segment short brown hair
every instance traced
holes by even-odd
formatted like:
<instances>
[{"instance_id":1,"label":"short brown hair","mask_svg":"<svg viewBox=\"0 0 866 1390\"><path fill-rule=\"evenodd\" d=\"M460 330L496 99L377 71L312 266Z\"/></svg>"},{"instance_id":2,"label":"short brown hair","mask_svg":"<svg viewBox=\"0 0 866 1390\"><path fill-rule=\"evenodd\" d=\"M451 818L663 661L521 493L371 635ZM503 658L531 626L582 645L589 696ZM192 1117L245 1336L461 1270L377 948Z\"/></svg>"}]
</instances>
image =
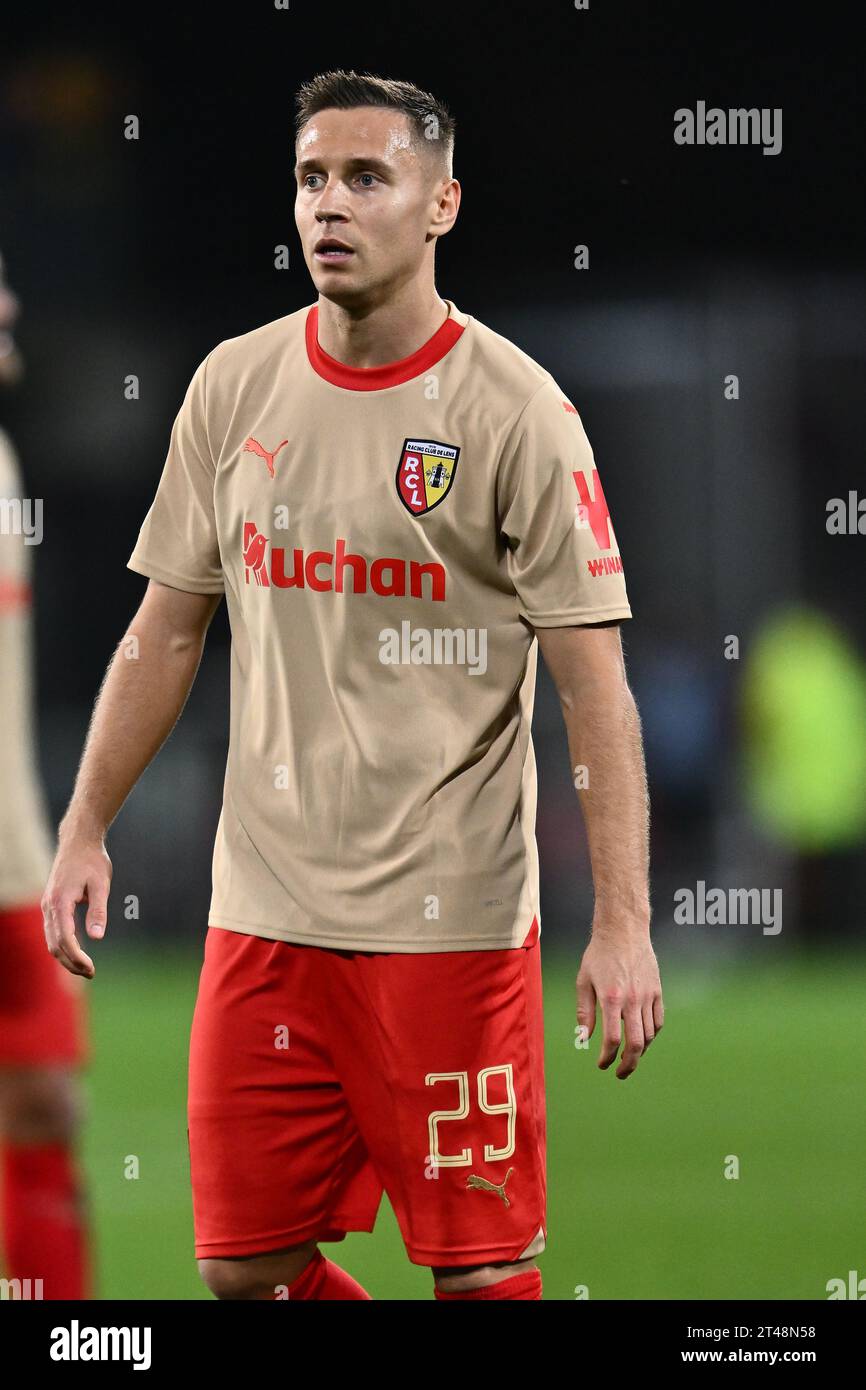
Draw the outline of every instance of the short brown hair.
<instances>
[{"instance_id":1,"label":"short brown hair","mask_svg":"<svg viewBox=\"0 0 866 1390\"><path fill-rule=\"evenodd\" d=\"M295 135L297 139L303 126L316 114L325 109L352 109L365 106L394 108L406 114L419 146L424 149L434 145L440 153L447 173L451 175L456 124L454 118L442 102L431 94L408 82L342 70L335 70L315 76L301 86L296 97Z\"/></svg>"}]
</instances>

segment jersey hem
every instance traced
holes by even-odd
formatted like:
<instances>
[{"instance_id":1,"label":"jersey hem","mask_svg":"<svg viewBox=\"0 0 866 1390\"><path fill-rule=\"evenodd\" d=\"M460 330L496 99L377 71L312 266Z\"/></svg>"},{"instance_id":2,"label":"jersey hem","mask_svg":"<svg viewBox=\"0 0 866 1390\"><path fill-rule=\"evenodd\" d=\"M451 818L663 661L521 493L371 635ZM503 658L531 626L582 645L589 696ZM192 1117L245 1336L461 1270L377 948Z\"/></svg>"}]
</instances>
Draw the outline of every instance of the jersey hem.
<instances>
[{"instance_id":1,"label":"jersey hem","mask_svg":"<svg viewBox=\"0 0 866 1390\"><path fill-rule=\"evenodd\" d=\"M133 555L127 562L126 567L139 574L183 591L198 593L222 594L226 591L223 583L216 587L213 581L205 581L182 576Z\"/></svg>"},{"instance_id":2,"label":"jersey hem","mask_svg":"<svg viewBox=\"0 0 866 1390\"><path fill-rule=\"evenodd\" d=\"M209 915L208 927L292 944L309 945L339 950L381 952L394 952L404 954L430 954L485 949L494 950L523 949L522 940L516 942L512 939L492 939L488 937L461 937L458 942L448 938L416 939L369 937L348 939L342 936L316 932L290 933L259 924L251 924L225 917L219 922Z\"/></svg>"},{"instance_id":3,"label":"jersey hem","mask_svg":"<svg viewBox=\"0 0 866 1390\"><path fill-rule=\"evenodd\" d=\"M612 618L630 619L633 615L629 606L615 605L604 608L572 610L560 613L548 613L531 616L522 608L518 609L527 622L536 627L548 627L567 626L596 621L602 621Z\"/></svg>"}]
</instances>

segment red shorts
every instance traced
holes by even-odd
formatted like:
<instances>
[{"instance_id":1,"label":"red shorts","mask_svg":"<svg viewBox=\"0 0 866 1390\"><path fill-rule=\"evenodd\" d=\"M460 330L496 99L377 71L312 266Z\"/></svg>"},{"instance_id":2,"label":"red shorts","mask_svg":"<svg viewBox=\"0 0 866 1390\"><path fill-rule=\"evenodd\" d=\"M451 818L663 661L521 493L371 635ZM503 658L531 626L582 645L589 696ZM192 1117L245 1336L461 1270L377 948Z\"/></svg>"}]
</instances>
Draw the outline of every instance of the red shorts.
<instances>
[{"instance_id":1,"label":"red shorts","mask_svg":"<svg viewBox=\"0 0 866 1390\"><path fill-rule=\"evenodd\" d=\"M8 909L0 907L0 1066L27 1066L49 1064L77 1065L87 1060L84 1011L84 981L69 974L47 951L41 906L37 903Z\"/></svg>"},{"instance_id":2,"label":"red shorts","mask_svg":"<svg viewBox=\"0 0 866 1390\"><path fill-rule=\"evenodd\" d=\"M188 1113L196 1256L200 1258L254 1255L314 1240L339 1240L349 1231L372 1231L384 1189L392 1203L411 1262L441 1266L513 1261L543 1249L546 1232L545 1125L541 976L536 923L523 948L426 954L356 952L287 943L209 927L191 1036Z\"/></svg>"}]
</instances>

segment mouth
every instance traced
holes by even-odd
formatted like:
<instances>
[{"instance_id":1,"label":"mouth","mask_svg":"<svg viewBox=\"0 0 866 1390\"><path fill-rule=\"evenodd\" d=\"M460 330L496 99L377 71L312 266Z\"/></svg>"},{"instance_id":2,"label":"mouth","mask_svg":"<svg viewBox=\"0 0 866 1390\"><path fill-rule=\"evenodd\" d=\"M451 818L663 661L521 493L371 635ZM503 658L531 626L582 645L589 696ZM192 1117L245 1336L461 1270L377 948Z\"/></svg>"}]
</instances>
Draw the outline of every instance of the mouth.
<instances>
[{"instance_id":1,"label":"mouth","mask_svg":"<svg viewBox=\"0 0 866 1390\"><path fill-rule=\"evenodd\" d=\"M325 238L316 244L314 251L314 258L322 264L336 264L343 263L351 259L355 253L352 248L336 239L330 238Z\"/></svg>"}]
</instances>

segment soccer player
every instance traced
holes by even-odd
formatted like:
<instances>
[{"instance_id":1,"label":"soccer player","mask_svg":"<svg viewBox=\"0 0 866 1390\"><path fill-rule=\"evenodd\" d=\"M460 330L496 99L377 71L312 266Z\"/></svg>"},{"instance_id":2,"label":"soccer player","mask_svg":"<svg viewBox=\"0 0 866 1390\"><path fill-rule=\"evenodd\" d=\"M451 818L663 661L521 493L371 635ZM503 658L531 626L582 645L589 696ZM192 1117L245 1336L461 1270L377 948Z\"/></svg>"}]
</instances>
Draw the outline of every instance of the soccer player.
<instances>
[{"instance_id":1,"label":"soccer player","mask_svg":"<svg viewBox=\"0 0 866 1390\"><path fill-rule=\"evenodd\" d=\"M530 727L539 644L559 690L588 833L596 898L592 933L578 976L578 1022L592 1034L600 1002L605 1032L598 1065L609 1068L626 1040L616 1075L627 1077L663 1022L659 973L649 934L646 788L638 714L625 675L618 624L630 615L619 552L592 453L577 412L543 367L435 291L434 251L457 218L461 189L452 172L454 122L439 100L408 83L336 71L316 77L298 93L295 220L318 301L214 348L196 370L174 426L162 478L128 564L150 582L130 629L138 658L115 655L96 708L44 905L49 949L73 972L92 978L94 965L75 937L74 905L87 899L86 932L104 936L110 868L103 837L127 794L175 724L193 681L211 617L224 594L232 632L230 742L205 951L191 1038L188 1114L196 1251L204 1281L220 1299L363 1299L369 1295L317 1246L372 1227L384 1188L394 1207L410 1260L432 1268L437 1299L539 1299L545 1238L545 1136L535 769Z\"/></svg>"},{"instance_id":2,"label":"soccer player","mask_svg":"<svg viewBox=\"0 0 866 1390\"><path fill-rule=\"evenodd\" d=\"M0 1100L0 1185L2 1189L0 1262L18 1297L63 1299L89 1296L86 1215L75 1150L82 1108L77 1070L85 1059L83 982L59 970L46 953L40 899L52 864L51 839L36 764L33 735L31 548L24 532L33 526L34 514L25 515L21 473L10 439L0 430L0 696ZM11 387L19 380L23 364L13 333L20 306L6 284L0 258L0 387Z\"/></svg>"}]
</instances>

